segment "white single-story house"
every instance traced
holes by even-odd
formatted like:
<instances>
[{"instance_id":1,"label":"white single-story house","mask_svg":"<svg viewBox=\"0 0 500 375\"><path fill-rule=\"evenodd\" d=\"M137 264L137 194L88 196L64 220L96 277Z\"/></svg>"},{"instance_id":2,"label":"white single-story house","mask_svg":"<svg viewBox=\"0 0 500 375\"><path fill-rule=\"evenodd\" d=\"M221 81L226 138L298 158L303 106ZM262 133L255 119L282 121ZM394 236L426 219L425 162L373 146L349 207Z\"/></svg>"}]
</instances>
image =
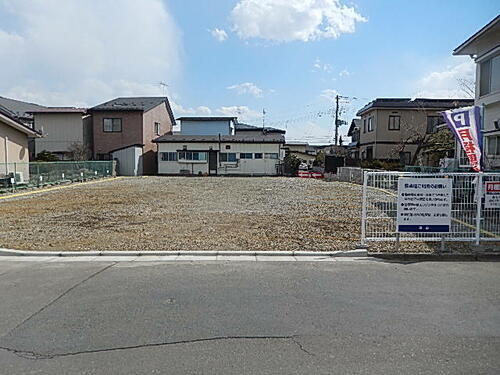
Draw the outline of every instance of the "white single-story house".
<instances>
[{"instance_id":1,"label":"white single-story house","mask_svg":"<svg viewBox=\"0 0 500 375\"><path fill-rule=\"evenodd\" d=\"M167 134L154 140L158 146L158 175L234 175L257 176L273 176L281 174L284 155L283 146L285 142L284 136L280 134L274 136L222 135L189 135L177 134L171 135Z\"/></svg>"}]
</instances>

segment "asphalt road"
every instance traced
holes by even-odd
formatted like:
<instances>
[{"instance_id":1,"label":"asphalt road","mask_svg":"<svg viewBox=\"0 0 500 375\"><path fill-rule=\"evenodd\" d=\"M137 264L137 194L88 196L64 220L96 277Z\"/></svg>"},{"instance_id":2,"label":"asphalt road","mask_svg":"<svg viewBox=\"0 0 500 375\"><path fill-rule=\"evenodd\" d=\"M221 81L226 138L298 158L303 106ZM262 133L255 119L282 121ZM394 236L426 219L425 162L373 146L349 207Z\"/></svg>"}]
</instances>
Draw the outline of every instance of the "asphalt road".
<instances>
[{"instance_id":1,"label":"asphalt road","mask_svg":"<svg viewBox=\"0 0 500 375\"><path fill-rule=\"evenodd\" d=\"M217 262L176 263L138 262L10 262L0 261L0 374L386 374L498 374L500 370L500 263L423 263L405 264L356 261L320 262Z\"/></svg>"}]
</instances>

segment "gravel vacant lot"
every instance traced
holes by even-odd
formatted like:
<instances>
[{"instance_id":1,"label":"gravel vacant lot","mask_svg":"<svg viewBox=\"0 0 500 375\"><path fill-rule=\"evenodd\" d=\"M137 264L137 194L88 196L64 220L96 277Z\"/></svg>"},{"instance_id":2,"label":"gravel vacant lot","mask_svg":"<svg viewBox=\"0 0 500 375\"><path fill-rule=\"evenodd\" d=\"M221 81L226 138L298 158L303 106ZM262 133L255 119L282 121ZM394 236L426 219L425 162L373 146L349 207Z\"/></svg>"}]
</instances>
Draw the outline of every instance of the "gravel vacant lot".
<instances>
[{"instance_id":1,"label":"gravel vacant lot","mask_svg":"<svg viewBox=\"0 0 500 375\"><path fill-rule=\"evenodd\" d=\"M0 202L0 247L19 249L48 250L306 250L325 251L354 249L360 238L360 201L361 187L348 183L292 178L207 178L179 177L144 177L140 178L123 178L86 185L77 185L64 189Z\"/></svg>"}]
</instances>

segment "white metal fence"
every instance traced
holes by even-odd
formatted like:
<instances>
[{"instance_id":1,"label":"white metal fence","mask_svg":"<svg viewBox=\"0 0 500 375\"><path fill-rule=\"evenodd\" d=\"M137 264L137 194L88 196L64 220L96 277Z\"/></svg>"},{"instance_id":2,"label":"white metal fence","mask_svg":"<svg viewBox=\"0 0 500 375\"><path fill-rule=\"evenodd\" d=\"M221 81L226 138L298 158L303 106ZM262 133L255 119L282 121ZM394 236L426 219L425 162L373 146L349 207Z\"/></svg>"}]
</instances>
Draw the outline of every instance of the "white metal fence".
<instances>
[{"instance_id":1,"label":"white metal fence","mask_svg":"<svg viewBox=\"0 0 500 375\"><path fill-rule=\"evenodd\" d=\"M402 172L365 172L363 186L361 242L365 245L367 241L473 241L478 244L482 241L500 241L500 208L485 208L484 189L486 182L496 181L500 182L500 173L424 173ZM398 179L403 177L422 178L448 178L453 179L451 219L450 233L401 233L397 231L396 221L397 211Z\"/></svg>"}]
</instances>

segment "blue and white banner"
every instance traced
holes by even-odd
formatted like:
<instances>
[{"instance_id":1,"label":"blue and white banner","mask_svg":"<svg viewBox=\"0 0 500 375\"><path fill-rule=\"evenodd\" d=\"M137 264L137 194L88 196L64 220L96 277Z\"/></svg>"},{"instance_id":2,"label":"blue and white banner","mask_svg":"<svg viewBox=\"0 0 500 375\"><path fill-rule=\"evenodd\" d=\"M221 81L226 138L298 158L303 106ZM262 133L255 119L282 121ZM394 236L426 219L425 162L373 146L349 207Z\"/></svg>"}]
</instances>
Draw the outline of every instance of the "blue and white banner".
<instances>
[{"instance_id":1,"label":"blue and white banner","mask_svg":"<svg viewBox=\"0 0 500 375\"><path fill-rule=\"evenodd\" d=\"M448 126L456 136L469 160L472 168L474 171L479 172L483 169L482 162L482 153L483 149L482 140L480 107L476 106L458 108L441 112Z\"/></svg>"}]
</instances>

